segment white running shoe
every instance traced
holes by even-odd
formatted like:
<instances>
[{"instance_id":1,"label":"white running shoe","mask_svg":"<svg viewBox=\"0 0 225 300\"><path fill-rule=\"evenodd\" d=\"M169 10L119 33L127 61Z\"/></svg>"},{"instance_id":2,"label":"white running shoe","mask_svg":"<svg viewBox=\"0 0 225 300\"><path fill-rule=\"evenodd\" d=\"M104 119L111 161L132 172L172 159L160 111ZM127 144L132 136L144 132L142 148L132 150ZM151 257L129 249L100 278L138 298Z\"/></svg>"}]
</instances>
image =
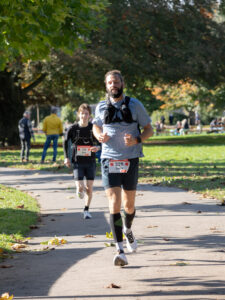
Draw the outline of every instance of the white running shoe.
<instances>
[{"instance_id":1,"label":"white running shoe","mask_svg":"<svg viewBox=\"0 0 225 300\"><path fill-rule=\"evenodd\" d=\"M76 193L78 198L83 199L84 197L84 192L81 192L77 191Z\"/></svg>"},{"instance_id":2,"label":"white running shoe","mask_svg":"<svg viewBox=\"0 0 225 300\"><path fill-rule=\"evenodd\" d=\"M91 219L92 217L89 211L85 210L84 213L84 214L83 218L86 219Z\"/></svg>"},{"instance_id":3,"label":"white running shoe","mask_svg":"<svg viewBox=\"0 0 225 300\"><path fill-rule=\"evenodd\" d=\"M119 253L114 257L113 262L115 266L123 266L128 265L128 262L126 257L124 253Z\"/></svg>"},{"instance_id":4,"label":"white running shoe","mask_svg":"<svg viewBox=\"0 0 225 300\"><path fill-rule=\"evenodd\" d=\"M137 250L137 246L138 248L137 242L132 232L132 231L129 233L125 233L124 231L125 239L126 237L126 242L127 250L132 253L132 252L136 252Z\"/></svg>"}]
</instances>

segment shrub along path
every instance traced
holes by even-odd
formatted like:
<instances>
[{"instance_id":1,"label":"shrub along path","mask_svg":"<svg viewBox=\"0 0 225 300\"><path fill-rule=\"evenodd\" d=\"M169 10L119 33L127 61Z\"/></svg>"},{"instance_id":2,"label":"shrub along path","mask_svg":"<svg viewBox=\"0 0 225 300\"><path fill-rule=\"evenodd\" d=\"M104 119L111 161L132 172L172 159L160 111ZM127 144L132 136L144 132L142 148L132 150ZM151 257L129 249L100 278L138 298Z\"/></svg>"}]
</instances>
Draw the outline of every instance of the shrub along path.
<instances>
[{"instance_id":1,"label":"shrub along path","mask_svg":"<svg viewBox=\"0 0 225 300\"><path fill-rule=\"evenodd\" d=\"M37 199L41 208L41 217L36 229L32 230L27 247L20 253L13 253L14 259L8 259L0 263L0 267L4 266L9 268L0 268L0 294L7 292L14 295L14 299L39 299L43 300L74 299L158 299L162 300L189 299L224 299L225 291L225 257L224 244L225 210L224 206L218 206L215 200L205 199L199 200L196 195L179 189L141 184L137 192L137 215L135 219L133 228L139 243L138 253L127 255L129 266L122 268L112 266L112 259L115 251L115 247L106 247L105 243L111 243L105 236L109 229L107 201L99 178L95 181L94 196L91 210L93 218L89 220L83 220L82 216L83 202L75 197L74 185L71 175L51 173L41 171L6 168L0 168L0 183L25 191ZM55 238L59 245L40 244Z\"/></svg>"}]
</instances>

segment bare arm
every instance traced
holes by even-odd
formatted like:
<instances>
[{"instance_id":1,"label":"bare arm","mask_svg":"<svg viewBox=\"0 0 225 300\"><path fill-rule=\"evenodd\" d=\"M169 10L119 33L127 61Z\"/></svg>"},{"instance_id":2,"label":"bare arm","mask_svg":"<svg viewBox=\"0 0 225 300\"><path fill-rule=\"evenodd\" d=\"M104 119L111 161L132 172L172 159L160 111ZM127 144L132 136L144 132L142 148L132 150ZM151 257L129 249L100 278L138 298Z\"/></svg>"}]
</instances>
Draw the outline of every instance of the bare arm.
<instances>
[{"instance_id":1,"label":"bare arm","mask_svg":"<svg viewBox=\"0 0 225 300\"><path fill-rule=\"evenodd\" d=\"M145 127L144 125L144 129L140 135L141 140L142 142L148 138L152 136L153 136L153 129L150 123L148 123ZM132 136L133 135L127 134L124 137L125 145L128 146L132 146L136 144L138 144L137 138Z\"/></svg>"},{"instance_id":2,"label":"bare arm","mask_svg":"<svg viewBox=\"0 0 225 300\"><path fill-rule=\"evenodd\" d=\"M144 130L142 132L140 136L142 141L142 142L152 136L153 136L154 132L153 133L153 129L150 123L148 123L145 127L144 125Z\"/></svg>"},{"instance_id":3,"label":"bare arm","mask_svg":"<svg viewBox=\"0 0 225 300\"><path fill-rule=\"evenodd\" d=\"M102 127L99 126L95 124L93 124L93 133L96 138L100 143L104 143L108 141L111 138L106 134L108 133L103 133Z\"/></svg>"}]
</instances>

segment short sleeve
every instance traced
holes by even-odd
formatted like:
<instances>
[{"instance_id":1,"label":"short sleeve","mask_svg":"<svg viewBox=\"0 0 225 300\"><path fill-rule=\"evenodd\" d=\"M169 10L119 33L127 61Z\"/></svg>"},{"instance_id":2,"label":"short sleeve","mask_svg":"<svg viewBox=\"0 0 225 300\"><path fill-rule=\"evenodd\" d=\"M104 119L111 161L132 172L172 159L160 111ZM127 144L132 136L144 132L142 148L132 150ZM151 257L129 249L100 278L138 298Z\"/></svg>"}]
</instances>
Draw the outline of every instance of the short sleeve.
<instances>
[{"instance_id":1,"label":"short sleeve","mask_svg":"<svg viewBox=\"0 0 225 300\"><path fill-rule=\"evenodd\" d=\"M135 101L137 101L135 106L137 118L137 121L140 126L143 127L150 123L151 123L151 119L146 110L143 104L138 100Z\"/></svg>"},{"instance_id":2,"label":"short sleeve","mask_svg":"<svg viewBox=\"0 0 225 300\"><path fill-rule=\"evenodd\" d=\"M102 113L101 112L100 106L101 108L101 103L99 103L96 108L95 111L95 116L93 120L92 119L92 124L96 124L97 126L102 127L103 125L103 121L101 117Z\"/></svg>"}]
</instances>

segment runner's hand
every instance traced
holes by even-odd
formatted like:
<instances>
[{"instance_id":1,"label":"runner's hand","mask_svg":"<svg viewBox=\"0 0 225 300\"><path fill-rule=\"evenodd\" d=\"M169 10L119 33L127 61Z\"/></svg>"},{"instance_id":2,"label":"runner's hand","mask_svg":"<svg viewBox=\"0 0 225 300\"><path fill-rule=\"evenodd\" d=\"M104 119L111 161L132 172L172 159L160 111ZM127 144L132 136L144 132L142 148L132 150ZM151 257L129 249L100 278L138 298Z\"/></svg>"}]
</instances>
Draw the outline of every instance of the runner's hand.
<instances>
[{"instance_id":1,"label":"runner's hand","mask_svg":"<svg viewBox=\"0 0 225 300\"><path fill-rule=\"evenodd\" d=\"M100 133L99 137L98 138L99 142L101 143L105 143L111 138L106 134L108 133Z\"/></svg>"},{"instance_id":2,"label":"runner's hand","mask_svg":"<svg viewBox=\"0 0 225 300\"><path fill-rule=\"evenodd\" d=\"M125 134L124 137L124 141L126 146L132 146L137 144L137 141L135 137L134 137L130 134Z\"/></svg>"},{"instance_id":3,"label":"runner's hand","mask_svg":"<svg viewBox=\"0 0 225 300\"><path fill-rule=\"evenodd\" d=\"M98 146L94 146L90 148L91 152L96 152L100 150L100 147Z\"/></svg>"},{"instance_id":4,"label":"runner's hand","mask_svg":"<svg viewBox=\"0 0 225 300\"><path fill-rule=\"evenodd\" d=\"M71 165L69 158L67 158L64 160L64 164L68 167L72 166Z\"/></svg>"}]
</instances>

